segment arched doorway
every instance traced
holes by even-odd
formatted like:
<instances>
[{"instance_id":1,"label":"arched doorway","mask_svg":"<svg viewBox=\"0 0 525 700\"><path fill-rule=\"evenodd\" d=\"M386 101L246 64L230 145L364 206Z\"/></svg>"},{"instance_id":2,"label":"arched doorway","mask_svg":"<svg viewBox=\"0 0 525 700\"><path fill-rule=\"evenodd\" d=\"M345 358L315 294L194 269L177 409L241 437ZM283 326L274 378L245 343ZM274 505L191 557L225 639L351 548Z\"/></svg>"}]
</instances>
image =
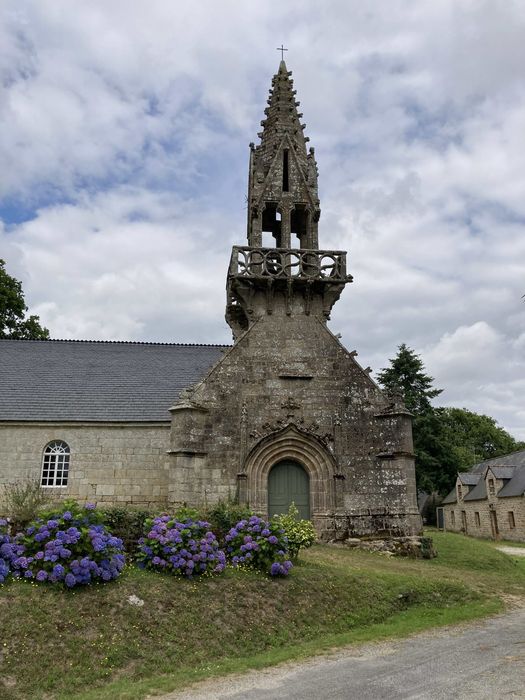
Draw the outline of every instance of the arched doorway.
<instances>
[{"instance_id":1,"label":"arched doorway","mask_svg":"<svg viewBox=\"0 0 525 700\"><path fill-rule=\"evenodd\" d=\"M268 513L270 517L276 514L286 513L291 503L294 502L298 510L300 519L310 519L310 486L308 473L299 462L292 460L281 460L271 468L268 478Z\"/></svg>"}]
</instances>

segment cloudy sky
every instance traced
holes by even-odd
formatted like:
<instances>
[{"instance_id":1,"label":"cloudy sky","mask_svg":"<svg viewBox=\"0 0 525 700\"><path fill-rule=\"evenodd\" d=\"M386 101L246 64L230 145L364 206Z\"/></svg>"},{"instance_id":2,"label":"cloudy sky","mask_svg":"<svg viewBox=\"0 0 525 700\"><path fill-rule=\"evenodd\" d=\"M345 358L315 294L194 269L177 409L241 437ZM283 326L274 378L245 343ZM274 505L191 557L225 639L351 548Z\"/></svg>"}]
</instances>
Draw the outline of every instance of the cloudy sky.
<instances>
[{"instance_id":1,"label":"cloudy sky","mask_svg":"<svg viewBox=\"0 0 525 700\"><path fill-rule=\"evenodd\" d=\"M231 245L245 242L248 143L256 138L272 74L277 71L281 41L290 49L286 55L319 165L321 206L320 247L349 250L349 269L355 279L335 308L330 326L350 349L358 349L360 363L381 369L403 341L420 353L437 386L444 389L439 402L490 414L515 436L525 439L525 186L525 4L516 0L351 0L181 1L153 0L3 0L0 11L0 256L6 260L8 272L22 281L27 301L55 338L116 339L172 342L230 342L231 335L224 321L224 283Z\"/></svg>"}]
</instances>

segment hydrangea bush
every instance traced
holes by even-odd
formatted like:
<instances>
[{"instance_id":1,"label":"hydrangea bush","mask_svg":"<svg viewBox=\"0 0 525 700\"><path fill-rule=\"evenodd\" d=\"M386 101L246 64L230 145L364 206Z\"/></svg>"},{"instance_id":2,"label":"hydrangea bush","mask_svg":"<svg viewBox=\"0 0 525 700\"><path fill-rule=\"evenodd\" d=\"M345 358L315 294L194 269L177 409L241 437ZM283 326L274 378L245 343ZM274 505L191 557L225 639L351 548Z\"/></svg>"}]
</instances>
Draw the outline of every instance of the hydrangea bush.
<instances>
[{"instance_id":1,"label":"hydrangea bush","mask_svg":"<svg viewBox=\"0 0 525 700\"><path fill-rule=\"evenodd\" d=\"M2 544L0 551L1 555L8 560L13 576L43 582L62 583L69 588L98 581L106 582L117 578L125 565L122 540L113 536L101 522L93 504L87 504L82 508L73 503L69 502L66 510L36 520L23 532L19 533L9 542Z\"/></svg>"},{"instance_id":2,"label":"hydrangea bush","mask_svg":"<svg viewBox=\"0 0 525 700\"><path fill-rule=\"evenodd\" d=\"M8 555L10 552L10 538L7 532L8 522L4 519L0 519L0 584L5 581L10 572L9 560ZM6 545L5 549L5 555L3 549L5 544Z\"/></svg>"},{"instance_id":3,"label":"hydrangea bush","mask_svg":"<svg viewBox=\"0 0 525 700\"><path fill-rule=\"evenodd\" d=\"M224 551L220 549L217 539L214 533L210 531L210 525L206 521L189 519L181 521L171 515L163 515L146 521L146 536L139 540L139 551L136 559L140 567L158 570L163 570L190 578L194 576L209 573L220 573L225 569L226 559Z\"/></svg>"},{"instance_id":4,"label":"hydrangea bush","mask_svg":"<svg viewBox=\"0 0 525 700\"><path fill-rule=\"evenodd\" d=\"M273 576L287 576L293 565L287 556L287 540L282 529L275 522L269 523L255 515L247 519L240 520L226 535L226 552L229 559L234 566L243 565L266 572Z\"/></svg>"}]
</instances>

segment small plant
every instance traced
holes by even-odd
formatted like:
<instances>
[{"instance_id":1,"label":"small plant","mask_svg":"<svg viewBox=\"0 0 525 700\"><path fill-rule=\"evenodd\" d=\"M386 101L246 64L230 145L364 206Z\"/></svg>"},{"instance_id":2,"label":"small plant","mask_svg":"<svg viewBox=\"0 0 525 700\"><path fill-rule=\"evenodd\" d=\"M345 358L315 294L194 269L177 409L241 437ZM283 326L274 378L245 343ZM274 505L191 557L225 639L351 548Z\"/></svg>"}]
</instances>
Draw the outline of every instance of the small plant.
<instances>
[{"instance_id":1,"label":"small plant","mask_svg":"<svg viewBox=\"0 0 525 700\"><path fill-rule=\"evenodd\" d=\"M46 519L38 518L23 532L19 533L1 548L2 555L8 559L12 574L15 578L22 578L41 582L62 583L69 588L98 581L106 582L118 577L125 563L122 540L111 535L104 525L100 524L100 517L95 511L95 504L88 504L82 509L74 502L65 502L62 512L48 514Z\"/></svg>"},{"instance_id":2,"label":"small plant","mask_svg":"<svg viewBox=\"0 0 525 700\"><path fill-rule=\"evenodd\" d=\"M275 522L269 523L254 515L248 519L244 519L237 523L228 533L225 538L226 544L226 551L229 559L234 566L244 566L260 570L273 576L287 576L293 565L287 557L287 541L282 529Z\"/></svg>"},{"instance_id":3,"label":"small plant","mask_svg":"<svg viewBox=\"0 0 525 700\"><path fill-rule=\"evenodd\" d=\"M210 529L209 523L199 520L195 521L190 519L181 522L173 516L163 515L152 519L148 519L145 524L147 535L139 540L137 560L139 566L156 570L162 570L190 578L194 576L208 573L220 573L224 570L226 562L225 554L220 548L216 536Z\"/></svg>"},{"instance_id":4,"label":"small plant","mask_svg":"<svg viewBox=\"0 0 525 700\"><path fill-rule=\"evenodd\" d=\"M8 523L6 519L0 519L0 584L4 582L10 573L10 569L8 556L10 552L10 547L6 546L4 551L3 549L5 545L10 545L10 538L7 531Z\"/></svg>"},{"instance_id":5,"label":"small plant","mask_svg":"<svg viewBox=\"0 0 525 700\"><path fill-rule=\"evenodd\" d=\"M316 539L316 533L311 521L298 518L299 512L293 501L289 506L288 513L274 516L272 520L283 530L288 542L288 552L292 558L297 558L301 548L310 548Z\"/></svg>"},{"instance_id":6,"label":"small plant","mask_svg":"<svg viewBox=\"0 0 525 700\"><path fill-rule=\"evenodd\" d=\"M176 509L173 516L177 521L182 522L189 520L197 521L200 520L208 520L202 516L202 512L196 508L187 506L185 503Z\"/></svg>"},{"instance_id":7,"label":"small plant","mask_svg":"<svg viewBox=\"0 0 525 700\"><path fill-rule=\"evenodd\" d=\"M17 529L25 527L28 523L36 518L39 512L44 506L49 504L50 497L49 492L43 489L38 479L27 479L5 484L3 487L2 500L4 504L4 508L7 515L10 519L13 528Z\"/></svg>"}]
</instances>

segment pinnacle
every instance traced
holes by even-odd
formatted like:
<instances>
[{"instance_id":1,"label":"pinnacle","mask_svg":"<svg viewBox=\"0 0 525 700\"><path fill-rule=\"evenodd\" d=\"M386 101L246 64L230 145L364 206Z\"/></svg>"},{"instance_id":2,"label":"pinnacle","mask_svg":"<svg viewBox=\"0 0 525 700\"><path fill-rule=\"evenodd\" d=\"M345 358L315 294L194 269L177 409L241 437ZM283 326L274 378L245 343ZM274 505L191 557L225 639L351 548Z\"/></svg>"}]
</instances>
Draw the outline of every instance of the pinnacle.
<instances>
[{"instance_id":1,"label":"pinnacle","mask_svg":"<svg viewBox=\"0 0 525 700\"><path fill-rule=\"evenodd\" d=\"M268 157L273 158L276 145L280 143L285 133L296 143L296 149L306 157L305 139L303 133L304 126L300 123L297 108L299 104L295 99L295 92L290 72L287 68L285 61L281 59L278 71L273 77L267 102L268 106L265 110L265 118L261 123L263 131L258 134L261 139L262 150L268 151Z\"/></svg>"}]
</instances>

